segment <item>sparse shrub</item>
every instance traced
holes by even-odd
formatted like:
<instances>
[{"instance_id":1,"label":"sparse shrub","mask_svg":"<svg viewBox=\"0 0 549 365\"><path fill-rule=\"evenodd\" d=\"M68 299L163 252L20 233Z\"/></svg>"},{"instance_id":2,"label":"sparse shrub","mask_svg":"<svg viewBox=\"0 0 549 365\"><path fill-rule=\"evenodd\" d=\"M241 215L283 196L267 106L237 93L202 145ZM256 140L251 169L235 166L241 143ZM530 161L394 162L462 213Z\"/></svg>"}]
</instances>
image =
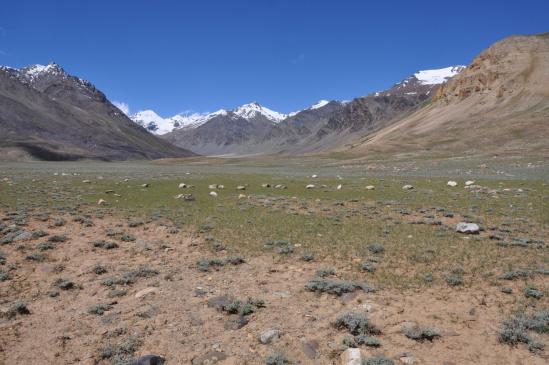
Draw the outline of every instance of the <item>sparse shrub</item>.
<instances>
[{"instance_id":1,"label":"sparse shrub","mask_svg":"<svg viewBox=\"0 0 549 365\"><path fill-rule=\"evenodd\" d=\"M339 316L333 324L336 329L340 330L345 329L351 334L355 336L363 336L379 334L380 330L375 327L369 320L366 315L362 314L349 312Z\"/></svg>"},{"instance_id":2,"label":"sparse shrub","mask_svg":"<svg viewBox=\"0 0 549 365\"><path fill-rule=\"evenodd\" d=\"M97 304L90 306L88 309L88 313L98 315L103 315L104 313L112 308L112 306L108 304Z\"/></svg>"},{"instance_id":3,"label":"sparse shrub","mask_svg":"<svg viewBox=\"0 0 549 365\"><path fill-rule=\"evenodd\" d=\"M265 362L266 365L291 365L294 363L293 362L289 360L286 356L278 352L277 352L270 354L266 357Z\"/></svg>"},{"instance_id":4,"label":"sparse shrub","mask_svg":"<svg viewBox=\"0 0 549 365\"><path fill-rule=\"evenodd\" d=\"M224 261L220 259L205 259L198 261L197 265L199 270L202 271L209 271L211 268L216 267L221 267L225 265Z\"/></svg>"},{"instance_id":5,"label":"sparse shrub","mask_svg":"<svg viewBox=\"0 0 549 365\"><path fill-rule=\"evenodd\" d=\"M94 266L92 270L95 274L99 275L107 273L107 269L103 266L99 264L98 264Z\"/></svg>"},{"instance_id":6,"label":"sparse shrub","mask_svg":"<svg viewBox=\"0 0 549 365\"><path fill-rule=\"evenodd\" d=\"M52 235L54 236L50 236L48 239L49 242L53 242L57 243L64 242L68 241L68 237L65 235Z\"/></svg>"},{"instance_id":7,"label":"sparse shrub","mask_svg":"<svg viewBox=\"0 0 549 365\"><path fill-rule=\"evenodd\" d=\"M30 261L34 261L41 262L45 260L46 258L46 256L44 254L37 252L33 253L32 253L26 256L26 259Z\"/></svg>"},{"instance_id":8,"label":"sparse shrub","mask_svg":"<svg viewBox=\"0 0 549 365\"><path fill-rule=\"evenodd\" d=\"M346 347L355 348L360 346L363 345L370 347L377 347L381 346L381 343L378 338L371 336L359 335L355 336L349 335L344 338L342 342Z\"/></svg>"},{"instance_id":9,"label":"sparse shrub","mask_svg":"<svg viewBox=\"0 0 549 365\"><path fill-rule=\"evenodd\" d=\"M517 269L506 272L500 276L500 279L509 280L514 280L520 278L527 278L532 276L533 274L530 270L524 269Z\"/></svg>"},{"instance_id":10,"label":"sparse shrub","mask_svg":"<svg viewBox=\"0 0 549 365\"><path fill-rule=\"evenodd\" d=\"M464 281L463 282L463 277L459 274L451 272L452 273L446 273L445 275L445 279L448 285L453 286L459 286L463 285Z\"/></svg>"},{"instance_id":11,"label":"sparse shrub","mask_svg":"<svg viewBox=\"0 0 549 365\"><path fill-rule=\"evenodd\" d=\"M254 312L259 308L263 308L265 305L263 300L254 299L249 297L247 301L235 300L229 304L222 307L222 310L230 314L237 314L241 316L246 316Z\"/></svg>"},{"instance_id":12,"label":"sparse shrub","mask_svg":"<svg viewBox=\"0 0 549 365\"><path fill-rule=\"evenodd\" d=\"M35 247L41 251L50 250L54 249L56 247L54 243L52 242L44 242L39 244Z\"/></svg>"},{"instance_id":13,"label":"sparse shrub","mask_svg":"<svg viewBox=\"0 0 549 365\"><path fill-rule=\"evenodd\" d=\"M98 241L94 241L90 242L92 243L94 247L108 249L114 249L120 247L115 242L111 242L103 240L96 240Z\"/></svg>"},{"instance_id":14,"label":"sparse shrub","mask_svg":"<svg viewBox=\"0 0 549 365\"><path fill-rule=\"evenodd\" d=\"M48 235L48 233L42 230L38 230L33 232L32 233L32 237L35 238L40 238L44 237Z\"/></svg>"},{"instance_id":15,"label":"sparse shrub","mask_svg":"<svg viewBox=\"0 0 549 365\"><path fill-rule=\"evenodd\" d=\"M233 257L229 257L225 260L226 264L237 265L238 265L242 264L246 262L244 258L241 256L231 256Z\"/></svg>"},{"instance_id":16,"label":"sparse shrub","mask_svg":"<svg viewBox=\"0 0 549 365\"><path fill-rule=\"evenodd\" d=\"M383 357L373 357L362 361L362 364L365 365L394 365L394 362L390 359Z\"/></svg>"},{"instance_id":17,"label":"sparse shrub","mask_svg":"<svg viewBox=\"0 0 549 365\"><path fill-rule=\"evenodd\" d=\"M317 276L322 278L335 275L336 274L336 270L335 269L330 267L325 267L327 268L321 268L316 271L316 274Z\"/></svg>"},{"instance_id":18,"label":"sparse shrub","mask_svg":"<svg viewBox=\"0 0 549 365\"><path fill-rule=\"evenodd\" d=\"M361 270L372 273L373 272L375 271L377 267L376 263L368 261L366 262L364 262L361 266Z\"/></svg>"},{"instance_id":19,"label":"sparse shrub","mask_svg":"<svg viewBox=\"0 0 549 365\"><path fill-rule=\"evenodd\" d=\"M422 342L426 340L431 341L436 338L441 336L438 330L434 328L415 325L413 326L403 326L401 330L404 335L410 339Z\"/></svg>"},{"instance_id":20,"label":"sparse shrub","mask_svg":"<svg viewBox=\"0 0 549 365\"><path fill-rule=\"evenodd\" d=\"M144 224L145 223L141 220L131 220L128 224L128 226L133 228L136 227L137 227Z\"/></svg>"},{"instance_id":21,"label":"sparse shrub","mask_svg":"<svg viewBox=\"0 0 549 365\"><path fill-rule=\"evenodd\" d=\"M6 281L11 279L11 277L8 271L7 271L0 269L0 282Z\"/></svg>"},{"instance_id":22,"label":"sparse shrub","mask_svg":"<svg viewBox=\"0 0 549 365\"><path fill-rule=\"evenodd\" d=\"M378 243L373 243L368 246L368 250L373 253L376 254L383 253L385 250L384 246L382 244Z\"/></svg>"},{"instance_id":23,"label":"sparse shrub","mask_svg":"<svg viewBox=\"0 0 549 365\"><path fill-rule=\"evenodd\" d=\"M531 285L528 286L523 290L525 297L529 298L533 298L538 299L542 298L544 294L542 291Z\"/></svg>"},{"instance_id":24,"label":"sparse shrub","mask_svg":"<svg viewBox=\"0 0 549 365\"><path fill-rule=\"evenodd\" d=\"M76 286L73 282L67 279L65 279L59 278L61 279L57 279L54 283L54 285L63 290L70 290L75 288Z\"/></svg>"},{"instance_id":25,"label":"sparse shrub","mask_svg":"<svg viewBox=\"0 0 549 365\"><path fill-rule=\"evenodd\" d=\"M12 309L16 314L21 314L26 315L31 314L31 313L26 304L20 301L18 301L13 304Z\"/></svg>"},{"instance_id":26,"label":"sparse shrub","mask_svg":"<svg viewBox=\"0 0 549 365\"><path fill-rule=\"evenodd\" d=\"M60 218L55 220L54 219L53 225L59 227L63 226L67 223L66 222L64 219Z\"/></svg>"},{"instance_id":27,"label":"sparse shrub","mask_svg":"<svg viewBox=\"0 0 549 365\"><path fill-rule=\"evenodd\" d=\"M433 273L429 272L422 274L422 278L425 283L431 283L435 280L434 279Z\"/></svg>"},{"instance_id":28,"label":"sparse shrub","mask_svg":"<svg viewBox=\"0 0 549 365\"><path fill-rule=\"evenodd\" d=\"M129 337L127 340L117 345L109 345L101 350L100 355L101 359L108 359L114 364L125 365L130 363L132 355L137 351L142 344L141 340L135 337Z\"/></svg>"},{"instance_id":29,"label":"sparse shrub","mask_svg":"<svg viewBox=\"0 0 549 365\"><path fill-rule=\"evenodd\" d=\"M136 238L128 234L123 234L120 239L121 239L121 241L125 242L129 242L137 240L136 239Z\"/></svg>"},{"instance_id":30,"label":"sparse shrub","mask_svg":"<svg viewBox=\"0 0 549 365\"><path fill-rule=\"evenodd\" d=\"M306 262L309 262L314 260L314 255L311 253L305 253L303 254L301 259Z\"/></svg>"},{"instance_id":31,"label":"sparse shrub","mask_svg":"<svg viewBox=\"0 0 549 365\"><path fill-rule=\"evenodd\" d=\"M506 294L511 294L513 291L514 290L510 287L503 287L501 288L501 292L502 292Z\"/></svg>"},{"instance_id":32,"label":"sparse shrub","mask_svg":"<svg viewBox=\"0 0 549 365\"><path fill-rule=\"evenodd\" d=\"M366 292L370 292L374 291L374 288L365 283L358 283L352 282L331 280L321 279L313 279L306 284L305 287L309 291L334 294L340 296L345 293L352 292L361 289Z\"/></svg>"},{"instance_id":33,"label":"sparse shrub","mask_svg":"<svg viewBox=\"0 0 549 365\"><path fill-rule=\"evenodd\" d=\"M6 254L2 252L0 252L0 265L4 265L6 262Z\"/></svg>"},{"instance_id":34,"label":"sparse shrub","mask_svg":"<svg viewBox=\"0 0 549 365\"><path fill-rule=\"evenodd\" d=\"M536 352L544 347L544 344L538 342L530 336L529 332L544 333L549 333L549 310L542 310L531 314L520 313L503 322L499 334L499 340L504 343L511 345L516 345L520 343L526 343L531 351Z\"/></svg>"},{"instance_id":35,"label":"sparse shrub","mask_svg":"<svg viewBox=\"0 0 549 365\"><path fill-rule=\"evenodd\" d=\"M140 268L127 272L123 274L119 277L105 279L102 284L106 286L123 285L130 285L136 282L138 278L143 277L151 277L156 275L160 272L158 270L147 267L140 267Z\"/></svg>"}]
</instances>

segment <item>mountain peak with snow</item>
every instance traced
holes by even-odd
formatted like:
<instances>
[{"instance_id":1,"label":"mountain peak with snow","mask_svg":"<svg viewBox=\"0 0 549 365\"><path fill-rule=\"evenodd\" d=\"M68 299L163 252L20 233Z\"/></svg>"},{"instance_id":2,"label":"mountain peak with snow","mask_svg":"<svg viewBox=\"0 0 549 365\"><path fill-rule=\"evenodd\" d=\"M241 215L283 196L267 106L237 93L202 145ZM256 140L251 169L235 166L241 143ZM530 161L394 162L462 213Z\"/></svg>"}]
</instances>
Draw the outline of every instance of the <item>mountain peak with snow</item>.
<instances>
[{"instance_id":1,"label":"mountain peak with snow","mask_svg":"<svg viewBox=\"0 0 549 365\"><path fill-rule=\"evenodd\" d=\"M447 81L454 76L461 72L467 66L458 65L439 69L425 70L419 71L414 74L414 77L422 84L426 85L430 85L441 84Z\"/></svg>"},{"instance_id":2,"label":"mountain peak with snow","mask_svg":"<svg viewBox=\"0 0 549 365\"><path fill-rule=\"evenodd\" d=\"M284 114L282 114L265 107L256 102L245 104L234 109L232 112L236 115L245 119L250 119L255 117L261 115L265 117L275 123L277 123L288 117Z\"/></svg>"}]
</instances>

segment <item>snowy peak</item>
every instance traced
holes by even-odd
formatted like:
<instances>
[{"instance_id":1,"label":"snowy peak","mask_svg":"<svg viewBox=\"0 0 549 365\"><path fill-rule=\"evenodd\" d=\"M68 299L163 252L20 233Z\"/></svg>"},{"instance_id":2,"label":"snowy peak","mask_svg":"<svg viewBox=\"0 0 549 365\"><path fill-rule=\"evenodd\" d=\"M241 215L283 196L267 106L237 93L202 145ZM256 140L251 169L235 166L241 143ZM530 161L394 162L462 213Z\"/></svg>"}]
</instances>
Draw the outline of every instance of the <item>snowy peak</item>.
<instances>
[{"instance_id":1,"label":"snowy peak","mask_svg":"<svg viewBox=\"0 0 549 365\"><path fill-rule=\"evenodd\" d=\"M308 108L311 109L318 109L328 104L331 101L325 100L320 100L315 104Z\"/></svg>"},{"instance_id":2,"label":"snowy peak","mask_svg":"<svg viewBox=\"0 0 549 365\"><path fill-rule=\"evenodd\" d=\"M466 66L459 65L457 66L452 66L440 69L428 70L419 71L413 75L420 83L426 85L430 85L441 84L447 81L454 76L461 72Z\"/></svg>"},{"instance_id":3,"label":"snowy peak","mask_svg":"<svg viewBox=\"0 0 549 365\"><path fill-rule=\"evenodd\" d=\"M251 119L261 115L265 117L275 123L277 123L288 117L284 114L282 114L262 106L258 102L253 102L248 104L245 104L237 108L232 111L236 115L245 119Z\"/></svg>"},{"instance_id":4,"label":"snowy peak","mask_svg":"<svg viewBox=\"0 0 549 365\"><path fill-rule=\"evenodd\" d=\"M171 132L175 129L195 128L203 124L217 116L227 115L227 111L222 109L212 113L193 113L189 114L181 113L169 118L164 118L162 117L152 110L146 110L140 111L130 116L130 118L136 123L142 126L151 132L160 135Z\"/></svg>"},{"instance_id":5,"label":"snowy peak","mask_svg":"<svg viewBox=\"0 0 549 365\"><path fill-rule=\"evenodd\" d=\"M25 67L20 69L20 74L28 79L33 80L36 78L41 77L45 75L56 75L67 76L66 72L64 71L62 67L57 64L53 62L46 65L37 64Z\"/></svg>"}]
</instances>

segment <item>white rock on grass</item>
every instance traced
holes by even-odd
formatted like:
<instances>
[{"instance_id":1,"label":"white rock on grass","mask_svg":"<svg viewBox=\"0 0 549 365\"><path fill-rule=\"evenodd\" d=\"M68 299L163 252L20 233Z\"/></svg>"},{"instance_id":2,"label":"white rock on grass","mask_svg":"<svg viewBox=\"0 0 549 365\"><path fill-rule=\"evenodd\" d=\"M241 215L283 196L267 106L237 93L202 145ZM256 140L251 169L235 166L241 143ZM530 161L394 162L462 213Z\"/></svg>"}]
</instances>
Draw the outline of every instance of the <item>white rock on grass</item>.
<instances>
[{"instance_id":1,"label":"white rock on grass","mask_svg":"<svg viewBox=\"0 0 549 365\"><path fill-rule=\"evenodd\" d=\"M180 188L187 188L188 186L188 185L184 183L181 183L177 186Z\"/></svg>"},{"instance_id":2,"label":"white rock on grass","mask_svg":"<svg viewBox=\"0 0 549 365\"><path fill-rule=\"evenodd\" d=\"M238 199L245 199L246 197L246 195L244 194L239 194Z\"/></svg>"},{"instance_id":3,"label":"white rock on grass","mask_svg":"<svg viewBox=\"0 0 549 365\"><path fill-rule=\"evenodd\" d=\"M401 188L405 190L411 190L415 188L411 185L407 184L408 185L405 185Z\"/></svg>"},{"instance_id":4,"label":"white rock on grass","mask_svg":"<svg viewBox=\"0 0 549 365\"><path fill-rule=\"evenodd\" d=\"M218 196L217 192L213 191L212 191L208 194L213 197L217 197Z\"/></svg>"},{"instance_id":5,"label":"white rock on grass","mask_svg":"<svg viewBox=\"0 0 549 365\"><path fill-rule=\"evenodd\" d=\"M348 349L344 351L341 355L341 365L362 365L362 356L361 352L359 348L348 348Z\"/></svg>"},{"instance_id":6,"label":"white rock on grass","mask_svg":"<svg viewBox=\"0 0 549 365\"><path fill-rule=\"evenodd\" d=\"M246 190L246 186L242 185L238 185L236 189L239 190Z\"/></svg>"},{"instance_id":7,"label":"white rock on grass","mask_svg":"<svg viewBox=\"0 0 549 365\"><path fill-rule=\"evenodd\" d=\"M312 189L315 188L315 185L313 184L309 184L304 188L308 189Z\"/></svg>"},{"instance_id":8,"label":"white rock on grass","mask_svg":"<svg viewBox=\"0 0 549 365\"><path fill-rule=\"evenodd\" d=\"M369 185L365 187L367 191L368 190L373 190L376 188L372 185Z\"/></svg>"},{"instance_id":9,"label":"white rock on grass","mask_svg":"<svg viewBox=\"0 0 549 365\"><path fill-rule=\"evenodd\" d=\"M313 178L318 178L318 175L316 174L314 174L310 177Z\"/></svg>"},{"instance_id":10,"label":"white rock on grass","mask_svg":"<svg viewBox=\"0 0 549 365\"><path fill-rule=\"evenodd\" d=\"M476 181L469 180L465 182L465 186L470 186L474 184L475 182Z\"/></svg>"},{"instance_id":11,"label":"white rock on grass","mask_svg":"<svg viewBox=\"0 0 549 365\"><path fill-rule=\"evenodd\" d=\"M455 187L458 185L456 181L448 181L447 184L448 186Z\"/></svg>"},{"instance_id":12,"label":"white rock on grass","mask_svg":"<svg viewBox=\"0 0 549 365\"><path fill-rule=\"evenodd\" d=\"M218 185L216 184L211 184L207 187L210 189L217 189Z\"/></svg>"},{"instance_id":13,"label":"white rock on grass","mask_svg":"<svg viewBox=\"0 0 549 365\"><path fill-rule=\"evenodd\" d=\"M478 234L480 230L479 226L477 224L473 223L459 222L456 226L456 231L460 233L471 234Z\"/></svg>"},{"instance_id":14,"label":"white rock on grass","mask_svg":"<svg viewBox=\"0 0 549 365\"><path fill-rule=\"evenodd\" d=\"M336 188L337 190L341 190L342 189L342 185L340 183Z\"/></svg>"},{"instance_id":15,"label":"white rock on grass","mask_svg":"<svg viewBox=\"0 0 549 365\"><path fill-rule=\"evenodd\" d=\"M101 205L105 205L107 202L103 199L99 199L98 203L96 204Z\"/></svg>"}]
</instances>

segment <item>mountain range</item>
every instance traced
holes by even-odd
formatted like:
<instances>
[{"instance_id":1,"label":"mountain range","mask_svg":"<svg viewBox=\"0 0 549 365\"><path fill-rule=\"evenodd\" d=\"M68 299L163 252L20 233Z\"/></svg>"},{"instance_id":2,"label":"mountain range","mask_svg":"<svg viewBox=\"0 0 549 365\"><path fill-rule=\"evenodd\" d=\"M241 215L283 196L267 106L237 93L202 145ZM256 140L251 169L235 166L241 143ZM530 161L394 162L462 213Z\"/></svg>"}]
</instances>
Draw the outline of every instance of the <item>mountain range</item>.
<instances>
[{"instance_id":1,"label":"mountain range","mask_svg":"<svg viewBox=\"0 0 549 365\"><path fill-rule=\"evenodd\" d=\"M68 74L58 64L52 63L48 65L35 65L19 69L0 66L0 149L3 159L20 159L73 160L85 158L109 160L116 159L133 159L193 156L192 152L175 146L151 134L133 122L109 101L104 94L88 81Z\"/></svg>"},{"instance_id":2,"label":"mountain range","mask_svg":"<svg viewBox=\"0 0 549 365\"><path fill-rule=\"evenodd\" d=\"M211 113L179 114L165 119L152 110L144 110L128 117L116 107L90 82L68 74L57 64L35 65L19 69L0 66L0 150L3 158L14 159L28 158L52 160L93 159L150 159L199 155L230 156L273 154L345 153L354 158L382 155L401 157L423 155L451 156L484 153L549 153L549 33L529 36L512 36L497 42L479 55L467 66L452 66L440 69L419 71L386 89L348 101L322 100L305 109L287 114L279 113L254 102L229 110L221 109Z\"/></svg>"}]
</instances>

